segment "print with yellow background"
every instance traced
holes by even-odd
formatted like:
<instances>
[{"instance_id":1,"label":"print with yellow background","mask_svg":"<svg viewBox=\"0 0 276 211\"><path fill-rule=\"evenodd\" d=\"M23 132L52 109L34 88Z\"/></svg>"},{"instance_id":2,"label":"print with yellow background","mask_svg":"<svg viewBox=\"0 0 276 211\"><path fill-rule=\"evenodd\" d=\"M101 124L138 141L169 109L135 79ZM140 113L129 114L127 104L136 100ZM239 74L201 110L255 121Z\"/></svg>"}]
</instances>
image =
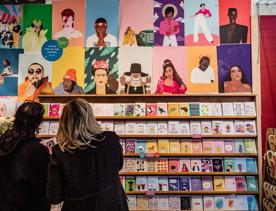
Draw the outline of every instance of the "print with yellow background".
<instances>
[{"instance_id":1,"label":"print with yellow background","mask_svg":"<svg viewBox=\"0 0 276 211\"><path fill-rule=\"evenodd\" d=\"M67 70L72 68L76 70L77 80L77 84L82 87L84 87L84 48L82 47L68 47L64 49L63 50L63 54L60 59L56 60L58 61L53 62L52 83L52 87L55 89L62 81L63 83L63 78Z\"/></svg>"},{"instance_id":2,"label":"print with yellow background","mask_svg":"<svg viewBox=\"0 0 276 211\"><path fill-rule=\"evenodd\" d=\"M218 91L218 75L217 62L217 58L216 47L209 46L207 47L187 47L187 53L186 55L188 56L187 61L187 83L188 93L217 93ZM199 62L201 57L203 57L204 56L208 56L210 60L210 65L214 71L214 82L210 84L195 84L191 83L191 73L194 68L199 66Z\"/></svg>"}]
</instances>

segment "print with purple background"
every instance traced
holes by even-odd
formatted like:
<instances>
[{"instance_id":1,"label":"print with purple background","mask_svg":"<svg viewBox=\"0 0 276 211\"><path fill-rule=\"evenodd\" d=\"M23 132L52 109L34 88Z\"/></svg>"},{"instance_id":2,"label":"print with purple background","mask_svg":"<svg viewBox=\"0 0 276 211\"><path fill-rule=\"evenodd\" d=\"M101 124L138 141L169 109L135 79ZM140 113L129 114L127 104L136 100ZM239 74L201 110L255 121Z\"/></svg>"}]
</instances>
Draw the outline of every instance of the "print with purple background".
<instances>
[{"instance_id":1,"label":"print with purple background","mask_svg":"<svg viewBox=\"0 0 276 211\"><path fill-rule=\"evenodd\" d=\"M222 45L218 47L217 46L218 62L219 86L219 92L223 92L223 85L228 72L230 67L233 65L237 65L241 66L245 75L247 84L251 85L252 87L252 76L251 55L251 45L249 44L238 44L234 45Z\"/></svg>"},{"instance_id":2,"label":"print with purple background","mask_svg":"<svg viewBox=\"0 0 276 211\"><path fill-rule=\"evenodd\" d=\"M173 19L180 23L180 32L176 35L177 41L178 46L184 46L184 1L182 0L154 0L154 40L155 46L163 46L163 42L164 36L159 33L159 30L160 22L165 19L164 18L162 11L163 7L167 5L168 4L172 4L177 10L177 16Z\"/></svg>"}]
</instances>

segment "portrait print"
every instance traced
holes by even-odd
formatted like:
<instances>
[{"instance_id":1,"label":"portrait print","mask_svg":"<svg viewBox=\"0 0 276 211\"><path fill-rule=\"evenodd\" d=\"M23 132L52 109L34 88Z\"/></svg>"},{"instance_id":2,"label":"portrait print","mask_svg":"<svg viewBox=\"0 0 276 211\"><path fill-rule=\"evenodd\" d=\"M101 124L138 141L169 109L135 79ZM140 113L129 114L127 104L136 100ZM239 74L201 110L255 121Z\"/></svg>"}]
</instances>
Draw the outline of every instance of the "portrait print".
<instances>
[{"instance_id":1,"label":"portrait print","mask_svg":"<svg viewBox=\"0 0 276 211\"><path fill-rule=\"evenodd\" d=\"M86 3L86 47L118 47L119 19L119 1L99 0L87 0Z\"/></svg>"},{"instance_id":2,"label":"portrait print","mask_svg":"<svg viewBox=\"0 0 276 211\"><path fill-rule=\"evenodd\" d=\"M185 3L185 44L191 46L214 46L219 44L219 33L218 12L218 1L216 0L200 1L202 0L186 0Z\"/></svg>"},{"instance_id":3,"label":"portrait print","mask_svg":"<svg viewBox=\"0 0 276 211\"><path fill-rule=\"evenodd\" d=\"M52 5L43 5L38 4L34 5L24 5L24 9L23 34L22 45L24 49L24 52L40 52L43 45L47 40L51 40L52 36Z\"/></svg>"},{"instance_id":4,"label":"portrait print","mask_svg":"<svg viewBox=\"0 0 276 211\"><path fill-rule=\"evenodd\" d=\"M176 0L172 1L164 0L158 0L154 2L154 38L155 46L183 46L184 44L184 0Z\"/></svg>"},{"instance_id":5,"label":"portrait print","mask_svg":"<svg viewBox=\"0 0 276 211\"><path fill-rule=\"evenodd\" d=\"M83 21L85 18L84 11L85 13L85 7L84 9L85 1L83 0L77 0L79 1L71 0L67 0L65 1L61 1L53 2L53 38L57 40L58 39L62 37L68 38L69 42L69 46L84 46L85 34L84 35L85 29L85 21Z\"/></svg>"},{"instance_id":6,"label":"portrait print","mask_svg":"<svg viewBox=\"0 0 276 211\"><path fill-rule=\"evenodd\" d=\"M154 72L152 80L152 93L159 94L185 94L187 91L186 80L187 82L186 75L186 62L185 60L186 52L184 47L171 48L169 47L155 47L153 50L153 72Z\"/></svg>"},{"instance_id":7,"label":"portrait print","mask_svg":"<svg viewBox=\"0 0 276 211\"><path fill-rule=\"evenodd\" d=\"M63 53L60 59L57 60L53 62L52 86L54 88L55 94L62 95L78 94L82 94L83 92L84 80L84 48L82 47L68 47L64 49L63 48Z\"/></svg>"},{"instance_id":8,"label":"portrait print","mask_svg":"<svg viewBox=\"0 0 276 211\"><path fill-rule=\"evenodd\" d=\"M131 48L127 47L123 48L121 47L119 50L119 66L120 74L119 72L120 78L119 80L120 84L120 89L119 94L151 94L152 67L152 47L142 47L144 48L136 47Z\"/></svg>"},{"instance_id":9,"label":"portrait print","mask_svg":"<svg viewBox=\"0 0 276 211\"><path fill-rule=\"evenodd\" d=\"M23 24L22 20L23 16L23 9L22 5L1 5L0 10L0 48L20 48L21 46L21 42L23 31L23 27L22 29Z\"/></svg>"},{"instance_id":10,"label":"portrait print","mask_svg":"<svg viewBox=\"0 0 276 211\"><path fill-rule=\"evenodd\" d=\"M216 47L209 46L211 47L187 47L187 54L188 56L187 61L187 70L188 80L187 85L189 93L218 93L218 81L217 58L217 54Z\"/></svg>"},{"instance_id":11,"label":"portrait print","mask_svg":"<svg viewBox=\"0 0 276 211\"><path fill-rule=\"evenodd\" d=\"M85 55L85 94L101 94L103 95L108 94L116 94L118 87L118 48L109 47L105 48L101 47L100 48L94 47L96 48L86 48Z\"/></svg>"},{"instance_id":12,"label":"portrait print","mask_svg":"<svg viewBox=\"0 0 276 211\"><path fill-rule=\"evenodd\" d=\"M223 93L244 92L252 92L252 84L251 51L251 45L247 44L242 45L222 45L218 47L217 46L218 60L219 86L219 92Z\"/></svg>"},{"instance_id":13,"label":"portrait print","mask_svg":"<svg viewBox=\"0 0 276 211\"><path fill-rule=\"evenodd\" d=\"M18 102L24 102L25 100L38 101L38 94L55 94L51 87L52 73L52 64L41 56L41 54L35 53L30 53L28 54L23 54L19 55L19 63L18 84Z\"/></svg>"},{"instance_id":14,"label":"portrait print","mask_svg":"<svg viewBox=\"0 0 276 211\"><path fill-rule=\"evenodd\" d=\"M251 31L250 21L251 13L251 1L249 0L240 1L236 0L231 1L223 0L219 0L219 4L220 8L219 12L220 30L220 40L221 44L242 43L250 43L251 37L250 33Z\"/></svg>"},{"instance_id":15,"label":"portrait print","mask_svg":"<svg viewBox=\"0 0 276 211\"><path fill-rule=\"evenodd\" d=\"M18 72L19 54L23 54L23 49L0 49L0 96L17 96L18 92L17 88L18 86Z\"/></svg>"},{"instance_id":16,"label":"portrait print","mask_svg":"<svg viewBox=\"0 0 276 211\"><path fill-rule=\"evenodd\" d=\"M131 0L133 1L125 0L120 0L120 30L119 34L120 40L120 46L133 46L131 47L140 46L153 46L154 43L153 24L152 18L153 14L153 1L149 0Z\"/></svg>"}]
</instances>

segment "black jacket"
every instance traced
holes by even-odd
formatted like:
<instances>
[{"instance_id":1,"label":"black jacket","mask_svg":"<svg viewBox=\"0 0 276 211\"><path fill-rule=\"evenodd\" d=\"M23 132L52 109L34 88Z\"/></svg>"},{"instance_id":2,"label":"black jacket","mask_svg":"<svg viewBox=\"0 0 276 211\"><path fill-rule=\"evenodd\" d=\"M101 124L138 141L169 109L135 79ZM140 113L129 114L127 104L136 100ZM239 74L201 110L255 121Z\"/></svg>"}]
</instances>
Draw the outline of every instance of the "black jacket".
<instances>
[{"instance_id":1,"label":"black jacket","mask_svg":"<svg viewBox=\"0 0 276 211\"><path fill-rule=\"evenodd\" d=\"M47 168L49 161L48 149L38 142L41 140L35 138L23 139L23 141L19 136L16 140L12 140L7 143L0 139L0 211L50 211L50 205L47 200L46 196L47 176Z\"/></svg>"},{"instance_id":2,"label":"black jacket","mask_svg":"<svg viewBox=\"0 0 276 211\"><path fill-rule=\"evenodd\" d=\"M119 179L119 170L122 168L123 164L122 148L119 141L119 137L113 132L103 132L102 134L98 134L96 138L102 141L91 141L94 148L88 147L84 150L77 149L75 150L62 152L58 145L54 147L48 171L48 194L50 201L54 204L64 201L62 211L128 211L126 196Z\"/></svg>"}]
</instances>

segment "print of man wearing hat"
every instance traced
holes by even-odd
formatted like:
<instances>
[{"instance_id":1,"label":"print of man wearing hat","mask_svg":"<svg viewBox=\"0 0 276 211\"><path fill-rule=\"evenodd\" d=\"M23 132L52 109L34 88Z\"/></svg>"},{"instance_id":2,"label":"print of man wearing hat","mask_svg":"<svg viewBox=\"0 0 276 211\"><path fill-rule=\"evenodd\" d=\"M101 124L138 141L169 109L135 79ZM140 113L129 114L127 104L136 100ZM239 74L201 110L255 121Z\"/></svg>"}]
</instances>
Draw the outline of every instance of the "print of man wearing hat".
<instances>
[{"instance_id":1,"label":"print of man wearing hat","mask_svg":"<svg viewBox=\"0 0 276 211\"><path fill-rule=\"evenodd\" d=\"M68 69L66 73L63 78L63 82L62 82L54 89L55 94L62 95L77 94L81 94L84 92L82 87L80 87L77 83L76 70L74 69Z\"/></svg>"},{"instance_id":2,"label":"print of man wearing hat","mask_svg":"<svg viewBox=\"0 0 276 211\"><path fill-rule=\"evenodd\" d=\"M130 72L125 72L123 76L121 76L120 81L122 87L121 88L121 94L150 94L150 87L151 79L148 75L148 74L141 71L141 64L137 63L132 63L130 68ZM125 76L129 76L131 80L127 81ZM145 83L142 79L144 77L146 77Z\"/></svg>"}]
</instances>

